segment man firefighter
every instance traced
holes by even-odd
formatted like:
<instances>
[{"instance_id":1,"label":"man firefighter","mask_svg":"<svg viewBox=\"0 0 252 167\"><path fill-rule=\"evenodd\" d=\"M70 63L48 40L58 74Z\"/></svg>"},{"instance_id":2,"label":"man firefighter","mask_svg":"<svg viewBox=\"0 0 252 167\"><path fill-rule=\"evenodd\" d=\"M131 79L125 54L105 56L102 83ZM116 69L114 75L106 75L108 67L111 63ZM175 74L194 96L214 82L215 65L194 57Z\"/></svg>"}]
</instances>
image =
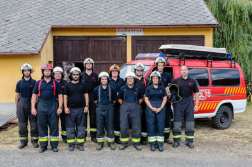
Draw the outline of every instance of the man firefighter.
<instances>
[{"instance_id":1,"label":"man firefighter","mask_svg":"<svg viewBox=\"0 0 252 167\"><path fill-rule=\"evenodd\" d=\"M97 142L96 137L97 130L96 125L96 114L95 109L96 111L96 106L94 102L92 100L93 92L94 88L98 86L98 76L93 70L94 65L94 61L90 58L86 58L83 63L84 67L84 70L82 74L82 81L86 84L89 98L89 114L90 120L89 118L90 126L90 131L91 141L95 142L95 143Z\"/></svg>"},{"instance_id":2,"label":"man firefighter","mask_svg":"<svg viewBox=\"0 0 252 167\"><path fill-rule=\"evenodd\" d=\"M32 115L37 116L39 135L39 140L41 148L38 152L42 153L47 150L48 140L48 127L49 125L50 133L50 144L52 148L53 152L58 152L57 145L58 147L59 137L59 130L58 128L59 116L62 112L62 103L63 105L62 90L60 84L54 79L52 74L53 72L53 68L50 64L46 64L41 67L42 76L41 80L37 81L33 90L32 101ZM36 110L35 105L38 98L37 108Z\"/></svg>"},{"instance_id":3,"label":"man firefighter","mask_svg":"<svg viewBox=\"0 0 252 167\"><path fill-rule=\"evenodd\" d=\"M134 68L136 77L136 83L135 85L139 86L141 89L144 96L146 89L149 84L149 80L143 77L143 73L145 68L143 64L141 63L137 63ZM142 145L146 145L147 143L147 135L146 118L146 113L145 115L146 107L146 103L143 101L141 104L142 109L143 111L141 123L141 143Z\"/></svg>"},{"instance_id":4,"label":"man firefighter","mask_svg":"<svg viewBox=\"0 0 252 167\"><path fill-rule=\"evenodd\" d=\"M194 136L194 111L197 112L199 108L199 91L196 80L188 76L188 70L187 66L183 65L181 68L180 73L181 71L181 77L179 77L173 80L172 84L176 84L177 85L179 90L179 94L182 98L181 100L175 103L173 103L174 112L173 129L173 136L174 142L173 147L177 147L180 145L182 124L183 120L185 121L185 132L186 138L185 136L187 146L190 148L194 148L193 142ZM196 104L194 106L193 96L193 92L195 95L195 100Z\"/></svg>"},{"instance_id":5,"label":"man firefighter","mask_svg":"<svg viewBox=\"0 0 252 167\"><path fill-rule=\"evenodd\" d=\"M98 142L97 150L101 150L103 148L104 142L105 133L104 128L106 129L107 135L107 141L109 146L111 150L115 150L114 141L114 108L113 104L117 101L117 94L115 89L109 85L109 74L106 72L101 72L99 75L99 83L102 83L94 89L93 94L93 100L95 104L96 102L96 112L97 132L97 144Z\"/></svg>"},{"instance_id":6,"label":"man firefighter","mask_svg":"<svg viewBox=\"0 0 252 167\"><path fill-rule=\"evenodd\" d=\"M120 77L120 67L117 65L115 64L111 66L109 70L110 79L110 83L109 84L116 89L117 95L118 96L120 88L125 84L124 80L121 78ZM121 144L120 139L120 104L117 100L114 105L114 127L115 143L120 144Z\"/></svg>"},{"instance_id":7,"label":"man firefighter","mask_svg":"<svg viewBox=\"0 0 252 167\"><path fill-rule=\"evenodd\" d=\"M77 147L80 151L84 151L84 144L86 136L86 125L88 109L89 99L87 90L87 86L80 80L82 80L81 71L78 67L73 67L70 71L70 77L69 75L70 82L68 82L65 86L64 99L65 103L64 104L65 110L66 116L65 114L66 124L67 138L67 142L69 145L69 151L74 151L75 145L75 136L77 143Z\"/></svg>"},{"instance_id":8,"label":"man firefighter","mask_svg":"<svg viewBox=\"0 0 252 167\"><path fill-rule=\"evenodd\" d=\"M28 121L29 119L30 123L31 143L33 144L34 148L40 147L38 145L38 132L37 117L31 114L31 103L32 91L36 82L36 81L31 78L31 74L33 71L32 66L26 63L21 66L21 71L23 76L21 80L17 82L16 87L15 101L16 105L16 110L18 121L20 140L21 144L19 145L19 149L21 149L27 146L28 140L28 128L27 130Z\"/></svg>"},{"instance_id":9,"label":"man firefighter","mask_svg":"<svg viewBox=\"0 0 252 167\"><path fill-rule=\"evenodd\" d=\"M132 130L132 139L133 145L137 150L141 151L143 149L140 147L141 131L141 122L142 110L141 106L140 106L143 101L143 96L141 88L135 85L135 76L134 72L127 72L125 78L126 85L122 86L119 92L118 100L121 105L120 110L120 119L121 145L119 149L124 150L127 146L128 148L129 136L129 124L131 124Z\"/></svg>"},{"instance_id":10,"label":"man firefighter","mask_svg":"<svg viewBox=\"0 0 252 167\"><path fill-rule=\"evenodd\" d=\"M64 77L63 69L60 67L55 67L53 70L53 74L56 81L58 81L58 82L60 85L62 89L62 93L64 94L64 88L67 82L67 81L63 79ZM64 108L62 112L60 115L61 127L61 131L62 131L61 133L62 139L64 143L67 143L66 130L65 115Z\"/></svg>"},{"instance_id":11,"label":"man firefighter","mask_svg":"<svg viewBox=\"0 0 252 167\"><path fill-rule=\"evenodd\" d=\"M160 57L156 59L155 64L157 68L157 71L160 73L161 77L161 81L163 85L167 90L168 88L168 84L169 86L172 81L171 74L167 72L164 72L164 68L166 63L164 58ZM164 135L165 139L163 140L169 144L173 144L172 143L169 139L171 127L171 103L167 101L166 106L165 122ZM170 96L170 93L167 93L168 96Z\"/></svg>"}]
</instances>

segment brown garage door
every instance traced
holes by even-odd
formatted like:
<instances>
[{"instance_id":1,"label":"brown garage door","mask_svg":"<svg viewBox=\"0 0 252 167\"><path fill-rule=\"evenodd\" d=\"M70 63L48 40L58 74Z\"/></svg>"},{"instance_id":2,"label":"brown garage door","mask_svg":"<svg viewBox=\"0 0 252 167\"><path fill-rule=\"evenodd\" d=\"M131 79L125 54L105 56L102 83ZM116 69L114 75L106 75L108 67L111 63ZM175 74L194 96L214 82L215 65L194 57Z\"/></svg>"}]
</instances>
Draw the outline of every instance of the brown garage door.
<instances>
[{"instance_id":1,"label":"brown garage door","mask_svg":"<svg viewBox=\"0 0 252 167\"><path fill-rule=\"evenodd\" d=\"M126 37L98 37L76 36L54 36L54 66L62 66L62 62L70 62L75 63L75 65L83 70L83 62L85 58L89 57L93 59L95 63L94 71L98 73L102 71L108 71L110 66L114 64L121 66L125 63L127 58L126 55Z\"/></svg>"},{"instance_id":2,"label":"brown garage door","mask_svg":"<svg viewBox=\"0 0 252 167\"><path fill-rule=\"evenodd\" d=\"M140 53L159 53L159 47L164 44L182 44L195 45L204 46L205 44L205 37L202 35L198 35L200 36L133 36L132 39L132 60L134 60L137 54Z\"/></svg>"}]
</instances>

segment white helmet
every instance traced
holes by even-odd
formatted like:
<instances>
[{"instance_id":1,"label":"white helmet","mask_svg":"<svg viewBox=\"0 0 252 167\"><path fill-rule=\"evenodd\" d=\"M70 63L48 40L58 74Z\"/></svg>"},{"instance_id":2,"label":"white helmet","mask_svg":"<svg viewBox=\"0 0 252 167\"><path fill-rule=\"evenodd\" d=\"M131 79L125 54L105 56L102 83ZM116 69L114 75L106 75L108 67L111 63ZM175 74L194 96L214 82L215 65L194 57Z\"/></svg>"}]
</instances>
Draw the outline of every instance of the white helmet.
<instances>
[{"instance_id":1,"label":"white helmet","mask_svg":"<svg viewBox=\"0 0 252 167\"><path fill-rule=\"evenodd\" d=\"M32 74L34 70L33 69L31 65L27 63L26 63L22 65L20 71L21 69L21 73L23 73L23 70L27 70L27 69L31 71Z\"/></svg>"},{"instance_id":2,"label":"white helmet","mask_svg":"<svg viewBox=\"0 0 252 167\"><path fill-rule=\"evenodd\" d=\"M159 77L161 80L161 76L159 72L155 71L154 71L150 74L150 78L154 77L155 76Z\"/></svg>"},{"instance_id":3,"label":"white helmet","mask_svg":"<svg viewBox=\"0 0 252 167\"><path fill-rule=\"evenodd\" d=\"M137 63L134 68L134 70L144 70L145 68L143 64L141 63Z\"/></svg>"},{"instance_id":4,"label":"white helmet","mask_svg":"<svg viewBox=\"0 0 252 167\"><path fill-rule=\"evenodd\" d=\"M91 63L92 65L92 69L94 66L94 61L90 58L86 58L83 63L85 69L85 65L88 63Z\"/></svg>"},{"instance_id":5,"label":"white helmet","mask_svg":"<svg viewBox=\"0 0 252 167\"><path fill-rule=\"evenodd\" d=\"M102 71L99 75L99 79L103 78L101 77L105 77L109 78L109 74L108 73L103 71L103 73Z\"/></svg>"},{"instance_id":6,"label":"white helmet","mask_svg":"<svg viewBox=\"0 0 252 167\"><path fill-rule=\"evenodd\" d=\"M157 68L158 63L164 63L165 64L166 63L164 58L160 57L158 57L155 61L155 65Z\"/></svg>"},{"instance_id":7,"label":"white helmet","mask_svg":"<svg viewBox=\"0 0 252 167\"><path fill-rule=\"evenodd\" d=\"M56 67L53 69L53 73L59 72L63 73L63 69L60 67Z\"/></svg>"},{"instance_id":8,"label":"white helmet","mask_svg":"<svg viewBox=\"0 0 252 167\"><path fill-rule=\"evenodd\" d=\"M133 72L127 72L125 76L125 80L127 78L135 78L135 73Z\"/></svg>"},{"instance_id":9,"label":"white helmet","mask_svg":"<svg viewBox=\"0 0 252 167\"><path fill-rule=\"evenodd\" d=\"M79 72L81 75L81 71L78 67L74 67L70 70L70 74L72 74L74 72Z\"/></svg>"}]
</instances>

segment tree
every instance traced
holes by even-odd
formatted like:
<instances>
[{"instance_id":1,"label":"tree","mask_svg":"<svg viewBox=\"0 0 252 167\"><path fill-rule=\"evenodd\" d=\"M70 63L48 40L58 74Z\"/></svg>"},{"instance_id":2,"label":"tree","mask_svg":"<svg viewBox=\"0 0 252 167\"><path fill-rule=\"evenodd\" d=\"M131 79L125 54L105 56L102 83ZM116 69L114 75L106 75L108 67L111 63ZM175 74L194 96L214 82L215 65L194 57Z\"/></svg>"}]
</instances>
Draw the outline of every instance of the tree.
<instances>
[{"instance_id":1,"label":"tree","mask_svg":"<svg viewBox=\"0 0 252 167\"><path fill-rule=\"evenodd\" d=\"M213 39L213 43L214 47L219 47L217 48L225 47L230 54L235 57L236 61L240 64L246 79L249 79L251 75L251 63L252 41L252 0L205 0L214 15L218 21L220 26L223 33L218 33L216 29L214 30Z\"/></svg>"}]
</instances>

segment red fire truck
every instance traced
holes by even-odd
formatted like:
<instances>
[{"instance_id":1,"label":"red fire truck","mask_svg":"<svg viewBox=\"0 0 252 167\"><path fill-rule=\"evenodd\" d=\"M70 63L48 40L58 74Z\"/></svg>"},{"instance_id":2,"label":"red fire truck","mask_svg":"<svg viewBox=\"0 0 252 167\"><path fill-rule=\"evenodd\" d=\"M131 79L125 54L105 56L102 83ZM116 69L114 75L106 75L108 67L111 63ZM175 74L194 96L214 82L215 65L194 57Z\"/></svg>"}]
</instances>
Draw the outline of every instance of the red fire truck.
<instances>
[{"instance_id":1,"label":"red fire truck","mask_svg":"<svg viewBox=\"0 0 252 167\"><path fill-rule=\"evenodd\" d=\"M227 53L225 48L216 48L188 45L162 45L159 49L161 53L142 53L137 55L136 59L127 63L121 68L120 75L123 79L127 71L134 71L134 65L140 62L144 64L145 68L143 77L148 78L151 72L157 69L155 68L154 62L157 57L161 57L165 58L167 62L164 71L170 73L173 79L181 76L180 73L180 69L181 65L187 65L189 72L189 76L193 78L198 82L200 103L199 106L199 111L194 113L195 118L212 118L213 126L219 129L225 129L229 127L235 114L244 112L246 108L246 88L245 81L241 67L239 65L231 55Z\"/></svg>"}]
</instances>

